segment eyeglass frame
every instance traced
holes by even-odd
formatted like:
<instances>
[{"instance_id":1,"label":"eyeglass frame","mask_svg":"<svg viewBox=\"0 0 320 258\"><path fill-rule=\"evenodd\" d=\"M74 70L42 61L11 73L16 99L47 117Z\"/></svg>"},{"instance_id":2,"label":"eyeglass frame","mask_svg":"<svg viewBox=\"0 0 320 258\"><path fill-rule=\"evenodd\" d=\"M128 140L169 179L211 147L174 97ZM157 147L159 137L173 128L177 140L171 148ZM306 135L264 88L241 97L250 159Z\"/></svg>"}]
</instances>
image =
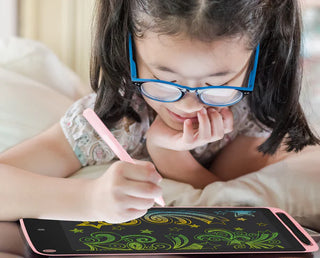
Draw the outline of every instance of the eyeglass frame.
<instances>
[{"instance_id":1,"label":"eyeglass frame","mask_svg":"<svg viewBox=\"0 0 320 258\"><path fill-rule=\"evenodd\" d=\"M134 85L138 87L141 92L141 85L146 82L153 82L162 83L174 86L178 88L182 93L178 100L171 101L167 101L153 98L147 95L145 96L156 101L163 102L174 102L178 101L188 92L196 92L197 95L200 101L207 105L214 106L228 106L233 105L237 103L242 100L244 96L248 95L252 92L254 88L257 69L259 57L260 48L260 44L258 44L255 50L255 57L254 61L253 68L250 72L247 87L229 86L226 85L216 86L213 85L200 87L190 87L171 82L162 80L154 79L145 79L137 77L137 66L133 58L133 49L132 36L129 32L128 37L129 59L131 80ZM227 104L222 104L214 105L206 103L200 98L198 92L199 90L214 89L214 88L227 89L234 89L242 92L242 97L236 102L229 105Z\"/></svg>"}]
</instances>

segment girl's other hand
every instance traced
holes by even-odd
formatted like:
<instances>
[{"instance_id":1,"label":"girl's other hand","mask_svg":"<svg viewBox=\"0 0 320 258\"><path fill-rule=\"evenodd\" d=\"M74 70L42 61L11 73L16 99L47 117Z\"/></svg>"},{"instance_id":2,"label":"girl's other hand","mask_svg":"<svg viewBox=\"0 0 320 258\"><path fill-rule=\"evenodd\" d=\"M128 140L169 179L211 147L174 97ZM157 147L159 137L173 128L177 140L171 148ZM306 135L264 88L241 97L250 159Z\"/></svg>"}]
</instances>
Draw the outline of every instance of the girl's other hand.
<instances>
[{"instance_id":1,"label":"girl's other hand","mask_svg":"<svg viewBox=\"0 0 320 258\"><path fill-rule=\"evenodd\" d=\"M161 196L162 192L161 188L157 185L161 180L162 178L156 170L154 166L151 162L135 160L136 164L120 161L113 163L105 173L100 177L92 181L92 193L91 198L94 220L105 221L109 223L122 223L143 216L154 204L154 199Z\"/></svg>"},{"instance_id":2,"label":"girl's other hand","mask_svg":"<svg viewBox=\"0 0 320 258\"><path fill-rule=\"evenodd\" d=\"M147 136L150 141L157 146L168 149L180 151L190 150L208 143L217 141L222 139L226 133L230 133L233 129L233 114L229 108L223 108L218 111L214 108L204 108L197 113L199 123L197 129L194 129L192 121L188 119L184 121L183 131L177 131L167 126L158 115L149 130Z\"/></svg>"}]
</instances>

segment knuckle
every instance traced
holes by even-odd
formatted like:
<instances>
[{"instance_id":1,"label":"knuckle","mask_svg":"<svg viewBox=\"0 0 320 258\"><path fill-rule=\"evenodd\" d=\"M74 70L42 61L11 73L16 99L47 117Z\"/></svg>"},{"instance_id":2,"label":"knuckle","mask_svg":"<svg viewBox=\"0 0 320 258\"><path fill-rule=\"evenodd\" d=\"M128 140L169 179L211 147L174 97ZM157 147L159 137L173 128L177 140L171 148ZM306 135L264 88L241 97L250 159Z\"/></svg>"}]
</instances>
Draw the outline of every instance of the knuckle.
<instances>
[{"instance_id":1,"label":"knuckle","mask_svg":"<svg viewBox=\"0 0 320 258\"><path fill-rule=\"evenodd\" d=\"M123 201L123 197L120 193L121 191L120 187L118 188L114 188L112 192L111 191L111 195L112 195L115 202L118 203L122 203Z\"/></svg>"},{"instance_id":2,"label":"knuckle","mask_svg":"<svg viewBox=\"0 0 320 258\"><path fill-rule=\"evenodd\" d=\"M203 139L204 143L205 143L211 140L212 137L210 133L210 135L208 134L206 135L204 135Z\"/></svg>"},{"instance_id":3,"label":"knuckle","mask_svg":"<svg viewBox=\"0 0 320 258\"><path fill-rule=\"evenodd\" d=\"M124 170L124 166L123 162L119 161L117 161L113 163L110 168L114 171L115 174L122 175Z\"/></svg>"},{"instance_id":4,"label":"knuckle","mask_svg":"<svg viewBox=\"0 0 320 258\"><path fill-rule=\"evenodd\" d=\"M146 192L149 194L154 195L158 193L159 191L159 187L157 185L153 184L148 184L147 189L146 187Z\"/></svg>"},{"instance_id":5,"label":"knuckle","mask_svg":"<svg viewBox=\"0 0 320 258\"><path fill-rule=\"evenodd\" d=\"M143 171L143 180L146 181L153 181L155 177L155 169L153 172L153 170L149 168L144 170Z\"/></svg>"},{"instance_id":6,"label":"knuckle","mask_svg":"<svg viewBox=\"0 0 320 258\"><path fill-rule=\"evenodd\" d=\"M220 139L224 138L224 132L222 129L218 134L218 138Z\"/></svg>"},{"instance_id":7,"label":"knuckle","mask_svg":"<svg viewBox=\"0 0 320 258\"><path fill-rule=\"evenodd\" d=\"M146 172L146 176L147 180L152 180L153 178L154 172L152 170L148 169Z\"/></svg>"},{"instance_id":8,"label":"knuckle","mask_svg":"<svg viewBox=\"0 0 320 258\"><path fill-rule=\"evenodd\" d=\"M228 133L231 133L233 131L233 127L229 127L231 128L226 128L225 131L226 135Z\"/></svg>"},{"instance_id":9,"label":"knuckle","mask_svg":"<svg viewBox=\"0 0 320 258\"><path fill-rule=\"evenodd\" d=\"M220 116L220 113L216 111L213 111L211 112L210 113L213 118L216 118Z\"/></svg>"},{"instance_id":10,"label":"knuckle","mask_svg":"<svg viewBox=\"0 0 320 258\"><path fill-rule=\"evenodd\" d=\"M146 199L144 202L144 207L148 209L149 208L153 206L154 204L154 199Z\"/></svg>"},{"instance_id":11,"label":"knuckle","mask_svg":"<svg viewBox=\"0 0 320 258\"><path fill-rule=\"evenodd\" d=\"M229 108L227 109L223 109L221 113L225 120L232 120L233 118L233 113Z\"/></svg>"},{"instance_id":12,"label":"knuckle","mask_svg":"<svg viewBox=\"0 0 320 258\"><path fill-rule=\"evenodd\" d=\"M129 209L125 212L129 215L127 215L127 220L129 220L137 218L142 216L146 214L148 210L148 209L137 210L135 209Z\"/></svg>"},{"instance_id":13,"label":"knuckle","mask_svg":"<svg viewBox=\"0 0 320 258\"><path fill-rule=\"evenodd\" d=\"M213 141L217 141L222 139L224 136L224 132L218 132L214 135L213 140Z\"/></svg>"}]
</instances>

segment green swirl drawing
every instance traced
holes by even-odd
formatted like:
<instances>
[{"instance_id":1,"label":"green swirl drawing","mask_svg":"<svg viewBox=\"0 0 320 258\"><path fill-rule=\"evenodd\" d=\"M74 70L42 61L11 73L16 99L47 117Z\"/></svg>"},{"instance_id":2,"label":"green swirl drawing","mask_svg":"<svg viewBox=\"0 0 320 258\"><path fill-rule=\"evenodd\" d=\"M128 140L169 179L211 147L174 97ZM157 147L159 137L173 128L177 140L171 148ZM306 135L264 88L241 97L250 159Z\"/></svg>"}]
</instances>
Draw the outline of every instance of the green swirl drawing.
<instances>
[{"instance_id":1,"label":"green swirl drawing","mask_svg":"<svg viewBox=\"0 0 320 258\"><path fill-rule=\"evenodd\" d=\"M183 212L185 213L177 212L162 212L154 211L156 212L151 212L140 218L146 222L154 224L154 223L159 224L169 224L186 225L190 226L194 225L192 219L197 220L203 222L207 224L219 224L224 225L230 220L226 218L221 216L213 216L208 214L193 212Z\"/></svg>"},{"instance_id":2,"label":"green swirl drawing","mask_svg":"<svg viewBox=\"0 0 320 258\"><path fill-rule=\"evenodd\" d=\"M200 234L194 237L195 239L207 242L224 242L228 246L233 246L234 249L244 249L248 247L251 249L265 249L284 248L279 240L277 240L278 232L272 232L268 230L264 231L259 231L256 233L249 233L242 231L241 232L237 231L235 232L223 229L207 229L205 234Z\"/></svg>"},{"instance_id":3,"label":"green swirl drawing","mask_svg":"<svg viewBox=\"0 0 320 258\"><path fill-rule=\"evenodd\" d=\"M130 235L122 236L119 234L112 232L97 232L90 234L90 237L79 238L79 241L90 248L90 251L134 251L132 250L141 251L153 251L161 249L162 250L167 250L171 248L170 244L162 243L157 243L157 238L147 235Z\"/></svg>"}]
</instances>

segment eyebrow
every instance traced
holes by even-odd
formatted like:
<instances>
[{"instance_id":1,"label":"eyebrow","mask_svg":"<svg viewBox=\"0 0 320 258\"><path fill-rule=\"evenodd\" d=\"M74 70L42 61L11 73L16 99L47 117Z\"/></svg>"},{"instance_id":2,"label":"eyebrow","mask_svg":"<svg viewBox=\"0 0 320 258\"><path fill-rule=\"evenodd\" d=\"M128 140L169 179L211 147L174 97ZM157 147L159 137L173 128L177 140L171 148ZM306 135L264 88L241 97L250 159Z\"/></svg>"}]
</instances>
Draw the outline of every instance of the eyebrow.
<instances>
[{"instance_id":1,"label":"eyebrow","mask_svg":"<svg viewBox=\"0 0 320 258\"><path fill-rule=\"evenodd\" d=\"M232 73L235 73L229 70L225 70L225 71L216 72L208 75L204 77L218 77L225 76ZM154 65L154 68L161 71L168 72L176 74L178 74L178 73L170 68L164 66L158 65Z\"/></svg>"}]
</instances>

